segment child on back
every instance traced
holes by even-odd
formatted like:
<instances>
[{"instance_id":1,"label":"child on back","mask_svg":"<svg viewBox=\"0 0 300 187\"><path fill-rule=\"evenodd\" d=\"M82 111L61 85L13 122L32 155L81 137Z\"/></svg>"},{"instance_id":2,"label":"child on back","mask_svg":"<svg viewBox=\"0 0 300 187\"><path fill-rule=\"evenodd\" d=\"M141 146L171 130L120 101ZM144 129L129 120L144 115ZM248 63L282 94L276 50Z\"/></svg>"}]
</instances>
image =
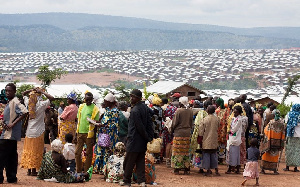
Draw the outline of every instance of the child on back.
<instances>
[{"instance_id":1,"label":"child on back","mask_svg":"<svg viewBox=\"0 0 300 187\"><path fill-rule=\"evenodd\" d=\"M257 147L258 146L258 142L256 138L252 138L250 142L251 145L252 146L247 149L247 155L248 157L244 172L243 171L243 175L245 179L242 183L241 185L244 186L247 180L256 178L256 186L259 186L259 173L258 160L260 156L260 153Z\"/></svg>"},{"instance_id":2,"label":"child on back","mask_svg":"<svg viewBox=\"0 0 300 187\"><path fill-rule=\"evenodd\" d=\"M69 133L65 135L65 141L67 142L64 146L63 151L63 155L67 161L68 164L70 169L69 171L71 172L75 172L76 163L75 162L75 144L72 143L73 137L73 135Z\"/></svg>"}]
</instances>

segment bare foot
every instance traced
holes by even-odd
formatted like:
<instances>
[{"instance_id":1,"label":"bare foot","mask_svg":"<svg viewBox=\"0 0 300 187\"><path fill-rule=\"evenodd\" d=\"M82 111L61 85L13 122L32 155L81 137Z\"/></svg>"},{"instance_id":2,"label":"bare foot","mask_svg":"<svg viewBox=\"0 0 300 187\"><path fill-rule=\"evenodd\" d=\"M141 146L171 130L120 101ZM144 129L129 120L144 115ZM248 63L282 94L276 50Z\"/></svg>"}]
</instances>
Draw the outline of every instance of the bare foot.
<instances>
[{"instance_id":1,"label":"bare foot","mask_svg":"<svg viewBox=\"0 0 300 187\"><path fill-rule=\"evenodd\" d=\"M256 183L256 186L259 186L259 183Z\"/></svg>"}]
</instances>

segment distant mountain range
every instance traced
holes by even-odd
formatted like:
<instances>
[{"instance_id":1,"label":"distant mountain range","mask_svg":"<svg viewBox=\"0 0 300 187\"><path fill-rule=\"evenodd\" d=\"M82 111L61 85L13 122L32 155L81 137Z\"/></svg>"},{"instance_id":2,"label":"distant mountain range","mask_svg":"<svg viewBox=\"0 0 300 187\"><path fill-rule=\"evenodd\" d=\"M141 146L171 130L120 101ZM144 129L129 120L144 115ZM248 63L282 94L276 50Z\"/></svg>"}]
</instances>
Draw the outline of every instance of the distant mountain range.
<instances>
[{"instance_id":1,"label":"distant mountain range","mask_svg":"<svg viewBox=\"0 0 300 187\"><path fill-rule=\"evenodd\" d=\"M231 48L242 49L253 48L272 48L279 49L283 48L300 47L300 27L275 27L253 28L238 28L201 24L171 23L138 18L89 14L73 13L39 13L37 14L0 14L0 52L52 51L68 51L72 50L81 51L114 50L135 50L188 49L200 48L201 49L220 49Z\"/></svg>"}]
</instances>

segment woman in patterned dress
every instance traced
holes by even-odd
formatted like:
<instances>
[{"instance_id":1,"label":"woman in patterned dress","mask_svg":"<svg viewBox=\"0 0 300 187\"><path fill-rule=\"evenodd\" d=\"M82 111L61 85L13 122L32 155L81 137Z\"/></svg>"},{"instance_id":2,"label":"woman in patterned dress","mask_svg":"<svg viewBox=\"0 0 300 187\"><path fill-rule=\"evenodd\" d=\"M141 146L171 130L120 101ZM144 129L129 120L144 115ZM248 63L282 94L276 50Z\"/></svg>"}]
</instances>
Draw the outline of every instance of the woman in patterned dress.
<instances>
[{"instance_id":1,"label":"woman in patterned dress","mask_svg":"<svg viewBox=\"0 0 300 187\"><path fill-rule=\"evenodd\" d=\"M103 173L103 169L106 164L108 161L108 159L112 154L114 152L115 146L118 141L119 134L118 133L118 126L119 112L116 106L116 102L115 97L112 93L110 93L105 96L104 101L105 113L104 111L103 117L100 122L102 127L98 129L96 134L97 140L99 136L99 135L104 133L109 135L111 144L111 146L107 147L101 147L100 145L96 144L94 152L95 152L96 156L94 167L94 172L96 172Z\"/></svg>"},{"instance_id":2,"label":"woman in patterned dress","mask_svg":"<svg viewBox=\"0 0 300 187\"><path fill-rule=\"evenodd\" d=\"M66 107L60 116L59 131L59 138L62 142L63 144L67 143L65 141L65 135L69 133L73 135L74 138L75 136L76 128L77 122L76 122L78 110L78 108L75 103L77 98L76 93L71 92L67 97L68 100L67 101L69 105Z\"/></svg>"}]
</instances>

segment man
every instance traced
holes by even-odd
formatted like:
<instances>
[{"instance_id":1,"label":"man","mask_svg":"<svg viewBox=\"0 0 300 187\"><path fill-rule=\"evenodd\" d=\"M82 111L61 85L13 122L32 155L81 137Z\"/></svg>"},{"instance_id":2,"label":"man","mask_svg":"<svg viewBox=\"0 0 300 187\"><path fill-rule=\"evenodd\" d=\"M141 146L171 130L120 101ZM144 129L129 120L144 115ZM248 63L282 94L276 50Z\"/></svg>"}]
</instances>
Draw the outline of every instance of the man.
<instances>
[{"instance_id":1,"label":"man","mask_svg":"<svg viewBox=\"0 0 300 187\"><path fill-rule=\"evenodd\" d=\"M250 141L248 141L249 136L249 132L251 125L252 127L253 121L253 112L250 105L249 104L245 102L247 98L247 95L246 94L242 94L241 96L240 94L241 103L246 113L246 115L248 118L248 125L245 133L246 141L246 149L250 147Z\"/></svg>"},{"instance_id":2,"label":"man","mask_svg":"<svg viewBox=\"0 0 300 187\"><path fill-rule=\"evenodd\" d=\"M217 154L218 144L218 129L220 124L220 120L215 114L214 116L215 108L213 105L209 105L207 109L208 116L206 116L202 122L200 122L199 128L199 132L200 140L203 139L202 142L200 141L199 143L202 143L203 153L203 168L207 170L207 173L205 173L205 176L212 174L211 169L215 169L216 173L216 175L220 175L218 171L218 158Z\"/></svg>"},{"instance_id":3,"label":"man","mask_svg":"<svg viewBox=\"0 0 300 187\"><path fill-rule=\"evenodd\" d=\"M137 177L137 181L141 186L145 186L145 153L147 149L147 143L151 141L153 137L154 132L153 131L151 118L146 105L141 102L142 94L141 90L133 89L130 95L130 100L133 107L131 110L128 127L128 131L126 147L126 154L124 162L124 177L123 182L120 182L120 185L125 186L131 186L131 179L134 166L136 165Z\"/></svg>"},{"instance_id":4,"label":"man","mask_svg":"<svg viewBox=\"0 0 300 187\"><path fill-rule=\"evenodd\" d=\"M4 179L3 174L4 167L6 171L7 181L9 183L17 183L17 178L16 176L17 172L18 160L17 145L17 141L21 141L21 136L22 120L26 115L28 111L24 105L22 105L15 95L16 91L16 86L12 83L8 83L5 88L5 92L8 99L8 103L5 107L3 114L3 122L2 127L3 125L4 130L0 137L0 184L2 184Z\"/></svg>"},{"instance_id":5,"label":"man","mask_svg":"<svg viewBox=\"0 0 300 187\"><path fill-rule=\"evenodd\" d=\"M84 174L91 166L93 154L93 147L95 140L94 127L96 127L88 122L87 117L92 119L93 120L98 121L99 119L99 109L93 102L92 104L93 99L93 95L90 91L85 94L85 103L81 104L79 107L77 116L78 120L77 131L76 130L77 142L76 146L75 155L77 173L81 173L82 171L82 160L81 155L84 144L85 143L87 147L86 154L86 160L84 164Z\"/></svg>"}]
</instances>

